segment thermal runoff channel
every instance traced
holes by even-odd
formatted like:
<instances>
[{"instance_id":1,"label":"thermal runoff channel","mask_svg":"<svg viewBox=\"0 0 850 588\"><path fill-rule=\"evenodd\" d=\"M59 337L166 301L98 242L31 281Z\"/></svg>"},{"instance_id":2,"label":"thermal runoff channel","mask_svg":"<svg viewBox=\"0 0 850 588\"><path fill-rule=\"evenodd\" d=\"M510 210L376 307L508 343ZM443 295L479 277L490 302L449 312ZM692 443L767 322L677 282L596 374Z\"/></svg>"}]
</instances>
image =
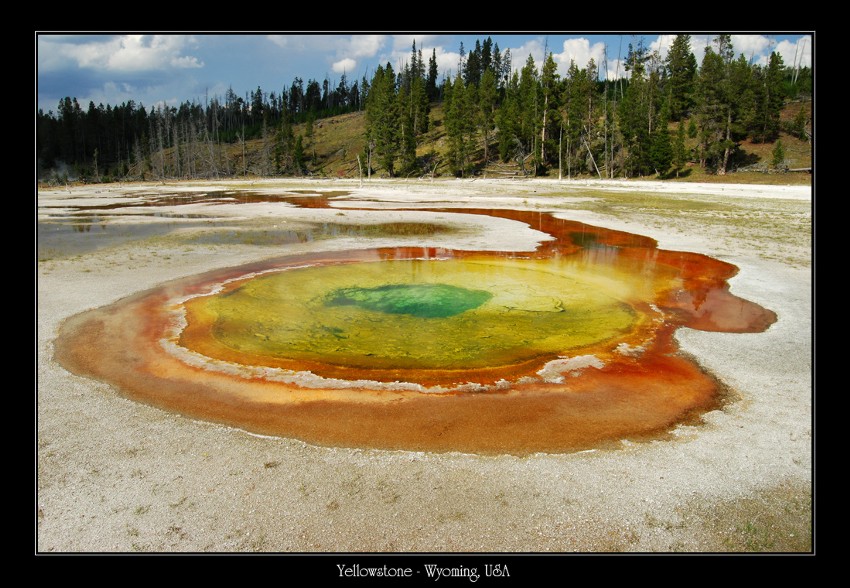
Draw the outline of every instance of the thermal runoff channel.
<instances>
[{"instance_id":1,"label":"thermal runoff channel","mask_svg":"<svg viewBox=\"0 0 850 588\"><path fill-rule=\"evenodd\" d=\"M462 210L467 213L500 217L527 224L552 236L530 252L471 251L425 247L375 248L293 255L236 268L223 269L167 284L67 321L57 342L57 359L73 371L113 383L129 397L189 415L264 433L292 437L323 445L487 453L562 452L617 444L623 439L659 438L680 422L695 422L701 413L722 405L721 385L690 358L678 354L672 334L680 327L737 333L765 331L776 319L773 312L730 294L727 280L738 271L733 265L699 254L661 250L647 237L582 224L535 211Z\"/></svg>"}]
</instances>

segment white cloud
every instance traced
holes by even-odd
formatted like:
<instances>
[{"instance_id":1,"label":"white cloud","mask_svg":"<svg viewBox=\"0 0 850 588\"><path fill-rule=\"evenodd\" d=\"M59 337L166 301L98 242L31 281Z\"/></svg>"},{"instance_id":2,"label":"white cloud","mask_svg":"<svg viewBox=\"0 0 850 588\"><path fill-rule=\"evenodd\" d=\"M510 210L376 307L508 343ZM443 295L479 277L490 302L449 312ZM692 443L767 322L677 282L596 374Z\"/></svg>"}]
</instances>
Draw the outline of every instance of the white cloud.
<instances>
[{"instance_id":1,"label":"white cloud","mask_svg":"<svg viewBox=\"0 0 850 588\"><path fill-rule=\"evenodd\" d=\"M731 35L732 46L736 57L743 54L748 61L752 59L754 60L759 57L769 55L772 40L766 36L762 35Z\"/></svg>"},{"instance_id":2,"label":"white cloud","mask_svg":"<svg viewBox=\"0 0 850 588\"><path fill-rule=\"evenodd\" d=\"M695 57L697 64L700 65L705 54L705 50L711 43L711 41L716 35L704 35L697 35L691 36L691 50Z\"/></svg>"},{"instance_id":3,"label":"white cloud","mask_svg":"<svg viewBox=\"0 0 850 588\"><path fill-rule=\"evenodd\" d=\"M812 67L812 41L810 36L804 36L796 42L785 40L778 43L775 50L782 58L785 65L790 67L794 67L799 64L802 67Z\"/></svg>"},{"instance_id":4,"label":"white cloud","mask_svg":"<svg viewBox=\"0 0 850 588\"><path fill-rule=\"evenodd\" d=\"M199 68L203 67L204 63L197 58L193 56L179 56L171 58L171 65L176 69Z\"/></svg>"},{"instance_id":5,"label":"white cloud","mask_svg":"<svg viewBox=\"0 0 850 588\"><path fill-rule=\"evenodd\" d=\"M375 56L381 50L386 40L386 35L351 35L349 38L341 40L337 52L342 57L365 57L370 58Z\"/></svg>"},{"instance_id":6,"label":"white cloud","mask_svg":"<svg viewBox=\"0 0 850 588\"><path fill-rule=\"evenodd\" d=\"M343 37L328 38L323 49L335 48L335 60L331 57L327 58L334 72L341 73L343 70L348 73L353 73L358 63L364 59L369 60L375 57L385 44L387 37L383 35L352 35Z\"/></svg>"},{"instance_id":7,"label":"white cloud","mask_svg":"<svg viewBox=\"0 0 850 588\"><path fill-rule=\"evenodd\" d=\"M717 34L710 33L706 34L690 35L690 52L694 55L698 66L702 62L706 47L716 38ZM650 51L658 51L661 61L665 60L674 40L678 35L659 35L656 39L649 43L649 47ZM712 48L716 50L716 44Z\"/></svg>"},{"instance_id":8,"label":"white cloud","mask_svg":"<svg viewBox=\"0 0 850 588\"><path fill-rule=\"evenodd\" d=\"M770 53L773 49L774 40L769 36L749 34L751 35L731 35L731 40L734 57L737 58L743 54L746 60L755 64L766 64ZM696 58L698 64L702 63L706 47L711 46L712 50L717 51L715 40L719 33L711 33L691 36L691 49Z\"/></svg>"},{"instance_id":9,"label":"white cloud","mask_svg":"<svg viewBox=\"0 0 850 588\"><path fill-rule=\"evenodd\" d=\"M417 51L422 49L424 59L424 51L423 47L434 40L438 35L418 34L407 34L405 35L393 35L393 50L394 52L398 51L410 53L414 40L416 43Z\"/></svg>"},{"instance_id":10,"label":"white cloud","mask_svg":"<svg viewBox=\"0 0 850 588\"><path fill-rule=\"evenodd\" d=\"M279 47L287 49L299 49L296 36L286 35L267 35L266 38L273 43Z\"/></svg>"},{"instance_id":11,"label":"white cloud","mask_svg":"<svg viewBox=\"0 0 850 588\"><path fill-rule=\"evenodd\" d=\"M774 50L781 55L786 66L793 66L796 52L796 59L804 66L811 66L811 36L806 36L796 42L787 40L782 40L777 43L772 36L750 34L748 35L732 35L731 40L735 58L743 54L747 61L759 65L768 65L770 53ZM690 43L691 51L695 56L698 64L702 63L706 47L711 46L713 50L717 51L716 38L718 33L691 35ZM665 60L668 51L676 35L661 35L650 43L650 50L658 50L660 57ZM609 66L609 72L613 69Z\"/></svg>"},{"instance_id":12,"label":"white cloud","mask_svg":"<svg viewBox=\"0 0 850 588\"><path fill-rule=\"evenodd\" d=\"M627 77L627 72L625 70L622 59L611 59L610 56L607 63L608 67L608 79L613 80Z\"/></svg>"},{"instance_id":13,"label":"white cloud","mask_svg":"<svg viewBox=\"0 0 850 588\"><path fill-rule=\"evenodd\" d=\"M322 53L335 52L339 58L350 54L355 57L362 56L362 52L358 49L359 45L368 45L372 40L358 40L356 35L346 36L319 34L294 34L290 35L267 35L266 38L275 45L289 52L304 53ZM361 37L380 37L380 35L365 35Z\"/></svg>"},{"instance_id":14,"label":"white cloud","mask_svg":"<svg viewBox=\"0 0 850 588\"><path fill-rule=\"evenodd\" d=\"M333 71L337 73L345 73L349 74L354 71L357 65L357 61L348 57L333 63L332 66Z\"/></svg>"},{"instance_id":15,"label":"white cloud","mask_svg":"<svg viewBox=\"0 0 850 588\"><path fill-rule=\"evenodd\" d=\"M287 50L302 53L302 52L323 50L328 48L329 44L335 41L338 37L326 35L267 35L266 38L279 47Z\"/></svg>"},{"instance_id":16,"label":"white cloud","mask_svg":"<svg viewBox=\"0 0 850 588\"><path fill-rule=\"evenodd\" d=\"M591 46L590 41L586 38L581 37L577 38L568 39L563 42L563 51L557 54L553 54L555 61L559 64L558 71L562 76L565 75L570 66L571 61L575 61L576 66L580 69L584 69L592 58L594 60L598 68L601 68L605 57L605 44L601 42L595 43ZM612 61L609 56L609 69Z\"/></svg>"},{"instance_id":17,"label":"white cloud","mask_svg":"<svg viewBox=\"0 0 850 588\"><path fill-rule=\"evenodd\" d=\"M525 65L528 59L529 55L531 55L539 72L543 63L544 53L544 41L542 37L528 40L521 46L516 48L510 47L511 57L511 66L512 70L520 71Z\"/></svg>"},{"instance_id":18,"label":"white cloud","mask_svg":"<svg viewBox=\"0 0 850 588\"><path fill-rule=\"evenodd\" d=\"M439 76L453 79L457 76L460 57L459 52L445 51L441 46L436 48L436 60L438 68L438 72Z\"/></svg>"},{"instance_id":19,"label":"white cloud","mask_svg":"<svg viewBox=\"0 0 850 588\"><path fill-rule=\"evenodd\" d=\"M63 42L64 36L50 36L40 35L37 40L38 64L39 71L43 72L60 70L72 64L73 60L64 49L65 43Z\"/></svg>"},{"instance_id":20,"label":"white cloud","mask_svg":"<svg viewBox=\"0 0 850 588\"><path fill-rule=\"evenodd\" d=\"M303 35L267 35L267 39L278 47L289 52L310 53L324 59L334 72L351 74L362 60L373 58L386 43L388 37L384 35Z\"/></svg>"},{"instance_id":21,"label":"white cloud","mask_svg":"<svg viewBox=\"0 0 850 588\"><path fill-rule=\"evenodd\" d=\"M81 68L96 68L111 71L140 71L170 69L201 68L205 64L197 58L191 55L184 54L184 50L195 44L194 38L180 35L127 35L79 42L69 39L54 43L47 39L42 47L46 48L45 64L71 61ZM58 57L55 52L61 52L63 57Z\"/></svg>"},{"instance_id":22,"label":"white cloud","mask_svg":"<svg viewBox=\"0 0 850 588\"><path fill-rule=\"evenodd\" d=\"M457 73L459 60L459 52L447 51L442 45L432 46L425 42L439 37L434 35L395 35L393 39L393 43L389 51L380 53L370 63L383 66L390 62L396 73L410 61L413 38L416 39L417 52L421 51L426 70L433 54L436 59L439 78L448 77L454 78Z\"/></svg>"},{"instance_id":23,"label":"white cloud","mask_svg":"<svg viewBox=\"0 0 850 588\"><path fill-rule=\"evenodd\" d=\"M673 42L678 35L664 34L666 35L660 35L648 45L651 52L657 51L661 60L666 59L669 50ZM693 46L692 51L693 53Z\"/></svg>"}]
</instances>

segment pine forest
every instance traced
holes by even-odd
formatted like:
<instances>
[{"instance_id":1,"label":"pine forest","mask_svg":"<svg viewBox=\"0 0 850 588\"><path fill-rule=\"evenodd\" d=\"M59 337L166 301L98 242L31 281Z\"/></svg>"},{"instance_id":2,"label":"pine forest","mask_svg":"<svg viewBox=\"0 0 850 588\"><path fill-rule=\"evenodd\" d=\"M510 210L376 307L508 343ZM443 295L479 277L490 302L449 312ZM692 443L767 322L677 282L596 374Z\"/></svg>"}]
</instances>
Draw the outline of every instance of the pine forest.
<instances>
[{"instance_id":1,"label":"pine forest","mask_svg":"<svg viewBox=\"0 0 850 588\"><path fill-rule=\"evenodd\" d=\"M781 170L788 167L783 139L812 144L812 70L807 67L792 67L774 51L766 65L755 64L736 52L729 35L717 35L699 58L692 53L690 35L678 35L663 60L640 40L628 46L620 76L608 80L606 64L573 62L562 76L550 51L540 66L530 57L523 63L513 63L509 49L503 51L488 37L467 50L462 46L456 71L439 72L435 53L425 57L414 42L407 63L377 65L369 79L307 80L296 78L281 90L268 92L259 87L241 96L230 88L224 96L207 96L172 107L159 106L148 108L131 100L118 105L80 105L75 97L64 97L53 111L37 113L36 142L39 180L105 182L115 181L320 175L338 177L473 177L481 174L570 178L675 178L693 171L721 176L743 169ZM322 129L336 129L340 138L332 145L315 139ZM765 146L768 157L756 157L744 144Z\"/></svg>"}]
</instances>

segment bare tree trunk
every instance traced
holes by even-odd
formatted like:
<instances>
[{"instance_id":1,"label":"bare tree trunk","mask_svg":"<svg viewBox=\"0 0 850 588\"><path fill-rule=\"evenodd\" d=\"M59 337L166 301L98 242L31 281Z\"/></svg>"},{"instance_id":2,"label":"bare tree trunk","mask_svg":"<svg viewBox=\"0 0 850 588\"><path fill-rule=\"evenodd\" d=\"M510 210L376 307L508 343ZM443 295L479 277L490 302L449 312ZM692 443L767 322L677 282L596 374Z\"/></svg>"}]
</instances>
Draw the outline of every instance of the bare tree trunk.
<instances>
[{"instance_id":1,"label":"bare tree trunk","mask_svg":"<svg viewBox=\"0 0 850 588\"><path fill-rule=\"evenodd\" d=\"M604 167L606 170L606 177L609 177L611 175L610 170L611 165L609 161L608 152L608 125L607 94L607 89L605 90L604 113L604 146L603 150L605 157L604 163ZM606 89L607 87L607 79L606 81Z\"/></svg>"},{"instance_id":2,"label":"bare tree trunk","mask_svg":"<svg viewBox=\"0 0 850 588\"><path fill-rule=\"evenodd\" d=\"M536 150L536 136L535 134L532 144L532 164L534 168L534 171L533 176L536 177L537 173L537 163L538 162L534 161L537 151Z\"/></svg>"},{"instance_id":3,"label":"bare tree trunk","mask_svg":"<svg viewBox=\"0 0 850 588\"><path fill-rule=\"evenodd\" d=\"M274 166L273 161L272 145L273 147L272 135L264 119L263 126L263 139L264 161L264 176L272 176Z\"/></svg>"},{"instance_id":4,"label":"bare tree trunk","mask_svg":"<svg viewBox=\"0 0 850 588\"><path fill-rule=\"evenodd\" d=\"M362 187L362 166L359 154L357 154L357 159L359 175L359 187Z\"/></svg>"},{"instance_id":5,"label":"bare tree trunk","mask_svg":"<svg viewBox=\"0 0 850 588\"><path fill-rule=\"evenodd\" d=\"M197 167L195 159L195 150L196 142L195 129L193 121L189 120L185 123L184 130L184 136L186 155L186 163L184 166L184 176L187 178L191 178L196 177L197 171Z\"/></svg>"},{"instance_id":6,"label":"bare tree trunk","mask_svg":"<svg viewBox=\"0 0 850 588\"><path fill-rule=\"evenodd\" d=\"M371 163L373 146L373 142L371 140L369 143L369 147L367 167L367 180L371 181Z\"/></svg>"},{"instance_id":7,"label":"bare tree trunk","mask_svg":"<svg viewBox=\"0 0 850 588\"><path fill-rule=\"evenodd\" d=\"M606 178L611 176L611 170L612 162L609 163L608 150L608 110L607 105L608 83L607 50L607 43L603 47L603 67L605 71L604 98L603 102L604 120L604 148L605 160L604 164L606 171Z\"/></svg>"},{"instance_id":8,"label":"bare tree trunk","mask_svg":"<svg viewBox=\"0 0 850 588\"><path fill-rule=\"evenodd\" d=\"M548 93L546 93L544 97L544 102L543 115L541 135L541 163L545 162L545 146L546 126L546 122L548 107Z\"/></svg>"},{"instance_id":9,"label":"bare tree trunk","mask_svg":"<svg viewBox=\"0 0 850 588\"><path fill-rule=\"evenodd\" d=\"M218 167L212 138L208 131L205 129L206 141L209 158L209 163L211 172L216 179L218 179L219 175Z\"/></svg>"},{"instance_id":10,"label":"bare tree trunk","mask_svg":"<svg viewBox=\"0 0 850 588\"><path fill-rule=\"evenodd\" d=\"M728 145L730 141L731 133L731 107L727 111L726 140L726 146L724 150L723 160L722 164L719 168L717 174L720 175L725 175L727 170L729 156L730 154L730 149Z\"/></svg>"},{"instance_id":11,"label":"bare tree trunk","mask_svg":"<svg viewBox=\"0 0 850 588\"><path fill-rule=\"evenodd\" d=\"M602 179L602 178L601 174L590 149L588 144L587 144L586 140L583 140L584 143L590 156L594 166L600 179Z\"/></svg>"},{"instance_id":12,"label":"bare tree trunk","mask_svg":"<svg viewBox=\"0 0 850 588\"><path fill-rule=\"evenodd\" d=\"M175 118L172 123L170 134L170 139L172 151L172 171L169 175L178 179L180 178L181 172L181 162L180 158L182 154L180 140L181 142L181 133Z\"/></svg>"},{"instance_id":13,"label":"bare tree trunk","mask_svg":"<svg viewBox=\"0 0 850 588\"><path fill-rule=\"evenodd\" d=\"M610 177L612 180L615 176L615 171L614 160L615 162L614 153L615 138L616 136L612 130L611 149L611 155L610 159L611 163L611 168ZM616 110L616 103L614 107Z\"/></svg>"},{"instance_id":14,"label":"bare tree trunk","mask_svg":"<svg viewBox=\"0 0 850 588\"><path fill-rule=\"evenodd\" d=\"M560 182L562 179L562 139L563 129L561 128L559 132L559 162L558 171L559 171L558 178Z\"/></svg>"}]
</instances>

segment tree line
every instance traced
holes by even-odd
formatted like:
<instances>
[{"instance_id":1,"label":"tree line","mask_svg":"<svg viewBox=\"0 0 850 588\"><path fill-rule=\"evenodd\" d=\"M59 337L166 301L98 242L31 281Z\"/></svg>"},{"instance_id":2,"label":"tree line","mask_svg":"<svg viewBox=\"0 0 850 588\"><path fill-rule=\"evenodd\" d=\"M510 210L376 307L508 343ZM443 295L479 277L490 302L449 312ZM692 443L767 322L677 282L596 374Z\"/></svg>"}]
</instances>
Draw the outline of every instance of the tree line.
<instances>
[{"instance_id":1,"label":"tree line","mask_svg":"<svg viewBox=\"0 0 850 588\"><path fill-rule=\"evenodd\" d=\"M547 51L540 70L530 55L521 68L514 68L509 48L503 51L489 37L467 52L461 44L457 69L440 79L434 50L427 64L414 41L409 60L395 68L389 63L377 67L372 76L350 84L344 73L338 82L295 79L286 90L267 94L259 87L242 98L230 89L224 96L168 107L159 105L149 110L130 101L114 107L90 104L84 111L74 98L63 98L56 112L37 112L37 154L41 168L54 169L62 162L73 167L78 176L96 181L125 178L223 177L253 173L264 175L298 175L307 171L303 137L294 133L294 126L303 122L308 136L316 119L356 111L365 111L366 132L362 163L368 174L374 171L390 176L434 173L437 166L456 176L473 175L492 162L510 163L525 174L591 175L610 178L655 175L668 178L691 161L718 175L747 163L739 144L744 140L772 143L782 130L807 139L808 116L802 109L792 122L783 124L779 115L787 99L812 94L811 68L788 67L777 52L772 52L766 65L754 64L735 51L729 35L718 35L705 50L700 66L691 48L690 35L677 35L664 60L643 43L629 44L623 74L610 81L593 59L582 67L573 61L561 77L552 52ZM431 107L442 103L446 151L417 155L417 148L433 125ZM245 153L247 140L259 140L260 153L249 170ZM233 157L233 146L241 146L242 157Z\"/></svg>"},{"instance_id":2,"label":"tree line","mask_svg":"<svg viewBox=\"0 0 850 588\"><path fill-rule=\"evenodd\" d=\"M678 35L663 60L641 42L630 46L623 64L626 75L612 81L600 80L599 66L592 58L582 69L573 61L564 76L559 75L553 53L548 51L540 69L531 56L507 78L501 70L481 64L492 63L482 45L483 56L478 58L479 44L444 89L445 124L449 143L449 164L456 176L475 172L481 161L473 154L483 151L483 163L490 162L490 142L498 148L498 160L516 162L528 174L548 174L557 169L559 175L591 174L601 177L627 177L653 175L669 177L691 160L718 175L747 162L738 144L745 139L760 143L777 141L781 129L806 140L808 117L802 107L792 123L781 126L780 114L787 99L811 94L811 70L796 71L786 66L778 53L772 52L766 65L751 64L742 53L736 59L730 35L720 35L706 48L700 68L690 46L690 35Z\"/></svg>"},{"instance_id":3,"label":"tree line","mask_svg":"<svg viewBox=\"0 0 850 588\"><path fill-rule=\"evenodd\" d=\"M224 147L262 138L265 151L262 168L251 171L267 175L301 173L296 156L296 138L291 130L294 125L363 109L369 84L365 78L350 84L344 73L335 87L327 78L321 83L296 77L287 90L268 93L259 88L240 97L230 87L223 98L215 95L200 104L197 100L184 102L177 107L158 105L149 109L131 100L116 106L89 103L87 108L81 107L76 98L66 97L59 102L57 112L38 110L36 124L36 144L39 167L48 171L63 165L71 168L76 176L97 181L130 177L219 177L248 173L246 167L226 156Z\"/></svg>"}]
</instances>

